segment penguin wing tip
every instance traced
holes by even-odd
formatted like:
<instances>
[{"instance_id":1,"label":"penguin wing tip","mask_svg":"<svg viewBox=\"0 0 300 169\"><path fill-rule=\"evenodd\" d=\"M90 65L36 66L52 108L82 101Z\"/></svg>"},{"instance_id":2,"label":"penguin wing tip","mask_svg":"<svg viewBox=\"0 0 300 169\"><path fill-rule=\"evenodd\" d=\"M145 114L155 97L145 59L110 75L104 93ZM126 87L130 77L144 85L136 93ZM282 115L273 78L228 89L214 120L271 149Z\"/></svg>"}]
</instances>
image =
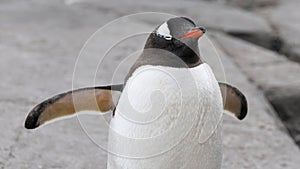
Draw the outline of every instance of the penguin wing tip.
<instances>
[{"instance_id":1,"label":"penguin wing tip","mask_svg":"<svg viewBox=\"0 0 300 169\"><path fill-rule=\"evenodd\" d=\"M26 119L24 126L26 129L36 129L36 128L40 126L35 123L31 121L33 120L30 120Z\"/></svg>"},{"instance_id":2,"label":"penguin wing tip","mask_svg":"<svg viewBox=\"0 0 300 169\"><path fill-rule=\"evenodd\" d=\"M241 97L241 107L240 114L238 118L239 120L243 120L247 115L248 111L248 105L246 97L242 94Z\"/></svg>"},{"instance_id":3,"label":"penguin wing tip","mask_svg":"<svg viewBox=\"0 0 300 169\"><path fill-rule=\"evenodd\" d=\"M36 106L34 109L30 111L25 121L24 126L27 129L34 129L40 126L40 124L38 124L38 120L39 116L41 113L40 114L37 110L36 112Z\"/></svg>"},{"instance_id":4,"label":"penguin wing tip","mask_svg":"<svg viewBox=\"0 0 300 169\"><path fill-rule=\"evenodd\" d=\"M35 129L39 126L34 124L25 123L24 127L27 129L31 130L34 129Z\"/></svg>"}]
</instances>

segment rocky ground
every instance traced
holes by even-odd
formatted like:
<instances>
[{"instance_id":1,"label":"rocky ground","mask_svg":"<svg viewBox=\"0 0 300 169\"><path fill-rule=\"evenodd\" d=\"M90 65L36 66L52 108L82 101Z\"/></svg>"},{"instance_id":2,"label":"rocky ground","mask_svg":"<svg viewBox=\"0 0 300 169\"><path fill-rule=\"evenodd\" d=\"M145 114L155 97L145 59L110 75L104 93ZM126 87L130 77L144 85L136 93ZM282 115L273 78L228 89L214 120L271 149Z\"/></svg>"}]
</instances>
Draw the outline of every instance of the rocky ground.
<instances>
[{"instance_id":1,"label":"rocky ground","mask_svg":"<svg viewBox=\"0 0 300 169\"><path fill-rule=\"evenodd\" d=\"M109 48L127 34L149 32L165 18L156 14L139 16L131 20L123 20L118 24L105 28L85 46L86 49L76 63L80 50L88 38L98 29L114 19L133 13L154 11L190 17L207 28L208 34L200 40L201 54L213 68L218 79L238 86L247 96L249 103L249 114L245 120L240 122L224 114L224 169L297 169L300 165L300 152L295 142L300 144L300 121L299 110L300 94L299 63L300 53L299 42L300 20L297 9L299 2L295 0L222 0L217 0L161 1L131 0L121 1L87 0L82 2L73 0L41 0L20 1L14 0L1 0L0 5L0 49L1 53L0 76L2 80L0 84L0 111L0 168L11 169L20 168L24 169L39 168L53 169L80 168L105 168L107 153L88 137L79 123L84 124L84 128L96 142L105 144L108 126L100 122L102 116L80 115L79 121L76 117L52 123L34 131L24 129L23 124L28 111L37 103L50 96L74 87L110 83L113 71L125 56L142 48L146 35L142 34L118 44L98 66L99 60ZM122 79L135 56L119 68L115 81ZM109 120L110 113L103 116ZM220 60L216 55L215 50L219 53Z\"/></svg>"}]
</instances>

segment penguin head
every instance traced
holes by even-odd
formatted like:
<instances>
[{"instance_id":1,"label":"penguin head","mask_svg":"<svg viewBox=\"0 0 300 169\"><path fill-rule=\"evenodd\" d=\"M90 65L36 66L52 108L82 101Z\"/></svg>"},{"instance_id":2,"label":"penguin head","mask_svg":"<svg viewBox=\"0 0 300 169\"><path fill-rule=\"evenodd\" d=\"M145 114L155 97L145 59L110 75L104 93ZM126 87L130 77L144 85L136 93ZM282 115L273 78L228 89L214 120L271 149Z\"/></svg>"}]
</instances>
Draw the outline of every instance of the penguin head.
<instances>
[{"instance_id":1,"label":"penguin head","mask_svg":"<svg viewBox=\"0 0 300 169\"><path fill-rule=\"evenodd\" d=\"M150 35L147 40L146 44L144 48L146 49L151 48L155 48L165 50L177 56L183 60L187 64L191 67L197 63L202 63L199 55L198 41L201 36L206 32L205 28L197 26L191 19L184 17L176 17L171 19L161 24L156 28L154 30Z\"/></svg>"},{"instance_id":2,"label":"penguin head","mask_svg":"<svg viewBox=\"0 0 300 169\"><path fill-rule=\"evenodd\" d=\"M175 39L187 42L192 41L197 41L206 31L204 27L200 27L196 26L194 22L190 19L186 17L175 17L177 18L172 18L158 26L153 32L155 35L167 41L171 41Z\"/></svg>"}]
</instances>

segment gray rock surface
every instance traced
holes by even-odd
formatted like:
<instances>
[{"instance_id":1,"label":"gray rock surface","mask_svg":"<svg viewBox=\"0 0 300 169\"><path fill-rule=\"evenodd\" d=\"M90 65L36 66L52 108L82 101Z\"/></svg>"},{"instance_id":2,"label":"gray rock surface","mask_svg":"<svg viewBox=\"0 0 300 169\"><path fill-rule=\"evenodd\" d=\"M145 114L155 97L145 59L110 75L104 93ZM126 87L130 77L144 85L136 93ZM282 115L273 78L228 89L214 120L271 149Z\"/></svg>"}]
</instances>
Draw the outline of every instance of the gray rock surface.
<instances>
[{"instance_id":1,"label":"gray rock surface","mask_svg":"<svg viewBox=\"0 0 300 169\"><path fill-rule=\"evenodd\" d=\"M104 0L82 0L75 1L73 5L76 6L81 4L89 7L89 9L96 10L104 10L113 11L118 14L123 15L130 14L138 12L147 12L152 11L166 13L170 13L175 15L184 16L188 16L192 18L199 23L210 29L218 30L244 37L250 40L254 40L259 39L258 42L264 45L269 44L273 40L272 33L272 29L267 21L261 16L255 13L251 12L238 8L233 7L216 2L198 1L185 1L183 6L183 2L178 0L168 1L162 1L156 0L152 0L150 4L148 0L142 0L138 1L130 0L123 1L111 0L109 4Z\"/></svg>"},{"instance_id":2,"label":"gray rock surface","mask_svg":"<svg viewBox=\"0 0 300 169\"><path fill-rule=\"evenodd\" d=\"M275 52L265 49L261 47L242 40L221 34L216 34L213 35L220 41L221 45L225 51L229 53L231 57L233 57L236 63L239 64L242 70L245 71L251 80L257 82L260 88L266 91L273 89L284 87L295 86L299 86L300 82L298 75L300 68L299 64L288 60L285 56L276 54Z\"/></svg>"},{"instance_id":3,"label":"gray rock surface","mask_svg":"<svg viewBox=\"0 0 300 169\"><path fill-rule=\"evenodd\" d=\"M300 40L297 35L300 33L300 25L299 27L300 19L299 10L298 8L300 4L300 1L296 0L281 0L283 1L279 1L278 5L273 8L268 8L270 9L260 11L266 19L274 29L278 37L282 42L279 51L284 54L288 56L290 59L295 61L300 62Z\"/></svg>"},{"instance_id":4,"label":"gray rock surface","mask_svg":"<svg viewBox=\"0 0 300 169\"><path fill-rule=\"evenodd\" d=\"M236 6L247 9L254 9L258 7L260 7L273 6L277 4L279 0L225 0L226 4L233 5L231 6Z\"/></svg>"},{"instance_id":5,"label":"gray rock surface","mask_svg":"<svg viewBox=\"0 0 300 169\"><path fill-rule=\"evenodd\" d=\"M268 32L269 28L262 19L250 19L254 15L237 13L244 19L249 18L249 23L239 24L234 9L200 2L189 2L185 8L180 2L169 2L151 3L142 1L133 5L128 2L112 1L100 1L101 5L88 3L67 5L62 1L40 1L36 0L24 1L7 0L0 2L0 48L1 52L0 73L1 80L0 87L0 129L0 168L11 169L19 168L24 169L41 168L50 169L105 168L106 158L107 153L92 141L100 142L105 144L107 137L107 126L105 122L109 120L110 114L99 116L82 115L61 121L55 122L33 131L24 130L23 124L28 111L36 104L50 96L75 87L109 83L112 75L102 72L110 72L122 58L123 55L134 51L140 48L144 41L144 36L134 40L138 45L129 40L116 48L116 53L112 52L107 60L102 62L96 82L94 80L100 55L106 52L106 47L120 37L118 33L124 31L128 33L137 30L150 31L156 22L144 22L143 19L132 21L135 30L117 27L107 30L104 35L94 39L95 43L86 48L91 49L82 54L87 58L79 58L75 72L77 76L72 79L78 53L88 37L100 27L108 22L125 14L129 14L133 12L155 10L175 13L179 15L204 16L203 22L218 30L238 30L246 32L254 32L256 29L249 29L250 23L258 25L256 31ZM238 168L243 169L263 168L282 169L296 169L299 165L300 152L277 119L272 108L264 97L262 92L253 85L241 71L242 69L234 64L235 58L228 57L216 43L216 47L220 54L226 77L209 41L205 37L200 41L202 54L213 68L218 79L225 80L238 86L247 95L249 102L249 116L241 122L224 115L224 169ZM125 62L124 68L120 68L121 74L117 80L125 76L129 63ZM224 15L217 13L212 9L224 11ZM100 43L102 37L108 44ZM93 140L88 137L83 129L87 130L89 135Z\"/></svg>"},{"instance_id":6,"label":"gray rock surface","mask_svg":"<svg viewBox=\"0 0 300 169\"><path fill-rule=\"evenodd\" d=\"M300 130L299 120L300 100L300 81L299 77L300 69L300 65L289 60L285 56L281 56L273 52L243 41L221 34L215 34L215 37L227 54L234 58L235 62L239 65L241 69L249 78L252 81L260 87L264 92L268 99L274 107L294 138L299 146Z\"/></svg>"},{"instance_id":7,"label":"gray rock surface","mask_svg":"<svg viewBox=\"0 0 300 169\"><path fill-rule=\"evenodd\" d=\"M294 88L282 88L269 92L269 96L268 97L270 101L278 113L280 117L283 121L285 125L289 130L290 133L293 137L295 141L299 146L300 144L300 118L299 114L300 104L300 91L299 86L295 86Z\"/></svg>"}]
</instances>

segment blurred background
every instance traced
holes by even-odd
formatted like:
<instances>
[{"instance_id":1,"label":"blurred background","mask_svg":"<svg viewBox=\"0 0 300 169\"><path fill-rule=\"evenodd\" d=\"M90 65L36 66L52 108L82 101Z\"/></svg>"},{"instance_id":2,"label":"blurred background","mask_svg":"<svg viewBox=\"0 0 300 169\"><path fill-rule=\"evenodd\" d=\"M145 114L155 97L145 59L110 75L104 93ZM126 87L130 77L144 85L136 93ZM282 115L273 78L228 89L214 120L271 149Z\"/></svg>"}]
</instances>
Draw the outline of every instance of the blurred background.
<instances>
[{"instance_id":1,"label":"blurred background","mask_svg":"<svg viewBox=\"0 0 300 169\"><path fill-rule=\"evenodd\" d=\"M106 84L111 82L111 78L118 63L123 63L119 69L115 81L121 82L135 57L124 62L124 57L141 50L149 32L171 15L186 16L192 19L198 24L207 28L207 35L200 40L201 54L212 67L217 79L237 86L247 97L249 104L249 113L245 120L239 121L224 114L224 148L223 169L298 169L300 165L300 43L300 29L299 0L191 0L183 1L163 0L138 0L109 0L0 0L0 52L1 56L0 69L0 169L36 169L73 169L106 168L107 152L93 141L105 142L107 138L107 125L99 122L94 116L80 115L81 124L76 117L53 123L33 131L26 130L23 126L28 111L36 104L48 97L64 91L79 87ZM152 12L129 21L125 18L116 24L112 24L94 35L83 48L90 36L108 23L118 18L140 12ZM135 34L133 38L125 39L109 50L110 45L120 41L120 37L127 34ZM102 115L108 122L111 114ZM106 52L106 58L99 62ZM169 13L159 15L156 13Z\"/></svg>"}]
</instances>

